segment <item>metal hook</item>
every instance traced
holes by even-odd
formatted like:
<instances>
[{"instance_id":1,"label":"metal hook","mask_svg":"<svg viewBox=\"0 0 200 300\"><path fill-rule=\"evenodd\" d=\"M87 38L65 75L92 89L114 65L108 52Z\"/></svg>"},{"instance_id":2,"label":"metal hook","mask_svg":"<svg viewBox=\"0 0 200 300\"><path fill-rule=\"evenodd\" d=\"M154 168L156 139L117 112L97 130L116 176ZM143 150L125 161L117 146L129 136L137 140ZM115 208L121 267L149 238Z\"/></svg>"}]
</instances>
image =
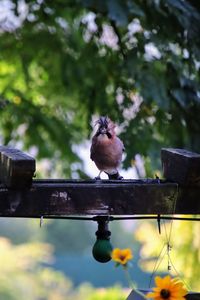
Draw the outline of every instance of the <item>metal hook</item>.
<instances>
[{"instance_id":1,"label":"metal hook","mask_svg":"<svg viewBox=\"0 0 200 300\"><path fill-rule=\"evenodd\" d=\"M160 235L161 233L161 221L160 214L158 214L157 219L158 229ZM159 185L160 183L160 179L158 175L156 173L155 176L158 182Z\"/></svg>"},{"instance_id":2,"label":"metal hook","mask_svg":"<svg viewBox=\"0 0 200 300\"><path fill-rule=\"evenodd\" d=\"M155 176L159 184L160 184L160 179L158 175L156 173Z\"/></svg>"},{"instance_id":3,"label":"metal hook","mask_svg":"<svg viewBox=\"0 0 200 300\"><path fill-rule=\"evenodd\" d=\"M167 245L167 249L168 261L168 271L172 270L171 269L170 255L169 253L172 249L172 247L169 243L168 241Z\"/></svg>"},{"instance_id":4,"label":"metal hook","mask_svg":"<svg viewBox=\"0 0 200 300\"><path fill-rule=\"evenodd\" d=\"M40 219L40 229L42 227L43 223L44 219L43 221L43 216L41 216Z\"/></svg>"},{"instance_id":5,"label":"metal hook","mask_svg":"<svg viewBox=\"0 0 200 300\"><path fill-rule=\"evenodd\" d=\"M161 233L161 221L160 214L158 214L157 219L158 229L160 235Z\"/></svg>"}]
</instances>

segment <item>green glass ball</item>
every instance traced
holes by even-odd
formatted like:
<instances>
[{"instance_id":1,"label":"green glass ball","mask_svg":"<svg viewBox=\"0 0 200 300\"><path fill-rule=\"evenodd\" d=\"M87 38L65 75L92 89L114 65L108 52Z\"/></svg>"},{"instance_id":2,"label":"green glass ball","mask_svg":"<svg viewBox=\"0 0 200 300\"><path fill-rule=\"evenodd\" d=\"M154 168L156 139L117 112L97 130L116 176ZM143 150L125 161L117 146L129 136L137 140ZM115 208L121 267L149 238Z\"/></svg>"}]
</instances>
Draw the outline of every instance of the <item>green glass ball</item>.
<instances>
[{"instance_id":1,"label":"green glass ball","mask_svg":"<svg viewBox=\"0 0 200 300\"><path fill-rule=\"evenodd\" d=\"M111 260L111 255L112 249L113 249L111 244L109 240L105 239L97 239L97 240L94 245L92 250L93 256L98 262L105 263Z\"/></svg>"}]
</instances>

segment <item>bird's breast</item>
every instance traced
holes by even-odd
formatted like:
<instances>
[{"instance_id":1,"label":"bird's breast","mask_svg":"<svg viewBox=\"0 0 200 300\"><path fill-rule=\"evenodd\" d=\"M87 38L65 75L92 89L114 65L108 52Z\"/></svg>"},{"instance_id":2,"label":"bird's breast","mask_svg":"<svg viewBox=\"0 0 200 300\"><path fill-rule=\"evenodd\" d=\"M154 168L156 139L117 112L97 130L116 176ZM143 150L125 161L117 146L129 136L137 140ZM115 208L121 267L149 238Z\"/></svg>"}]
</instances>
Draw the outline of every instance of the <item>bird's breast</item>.
<instances>
[{"instance_id":1,"label":"bird's breast","mask_svg":"<svg viewBox=\"0 0 200 300\"><path fill-rule=\"evenodd\" d=\"M121 162L122 159L123 145L120 139L115 136L115 137L109 139L106 135L100 135L95 141L95 143L93 143L92 152L92 158L98 167L100 169L104 169L110 167L117 168Z\"/></svg>"}]
</instances>

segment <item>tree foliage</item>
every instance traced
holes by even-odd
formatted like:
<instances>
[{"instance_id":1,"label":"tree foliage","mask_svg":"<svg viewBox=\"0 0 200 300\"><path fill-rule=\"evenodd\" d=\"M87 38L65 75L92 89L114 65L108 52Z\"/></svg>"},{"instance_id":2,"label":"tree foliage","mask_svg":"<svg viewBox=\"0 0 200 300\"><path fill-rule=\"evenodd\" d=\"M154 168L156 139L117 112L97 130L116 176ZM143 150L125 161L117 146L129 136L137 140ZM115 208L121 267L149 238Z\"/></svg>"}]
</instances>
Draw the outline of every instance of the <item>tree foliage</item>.
<instances>
[{"instance_id":1,"label":"tree foliage","mask_svg":"<svg viewBox=\"0 0 200 300\"><path fill-rule=\"evenodd\" d=\"M0 237L0 262L1 266L0 281L0 298L8 300L24 300L28 299L33 300L62 300L66 299L73 300L71 299L84 300L89 299L94 300L113 299L113 297L118 300L124 299L126 293L122 290L120 286L116 286L107 290L101 289L99 290L94 288L88 284L83 284L75 289L69 279L65 277L63 273L54 270L45 264L50 264L53 258L52 253L52 249L50 245L42 243L29 243L18 245L14 245L7 239Z\"/></svg>"},{"instance_id":2,"label":"tree foliage","mask_svg":"<svg viewBox=\"0 0 200 300\"><path fill-rule=\"evenodd\" d=\"M69 297L68 299L73 299L72 295L73 293L71 282L67 279L61 273L54 271L47 267L41 267L41 263L50 263L52 258L50 246L46 244L38 243L28 243L15 246L8 240L4 238L0 238L0 261L1 265L0 284L0 295L1 299L13 300L24 299L28 299L32 300L39 299L54 299L63 300Z\"/></svg>"},{"instance_id":3,"label":"tree foliage","mask_svg":"<svg viewBox=\"0 0 200 300\"><path fill-rule=\"evenodd\" d=\"M126 147L126 159L123 166L128 167L135 154L139 153L145 157L150 157L155 164L161 146L184 147L198 151L200 144L199 134L200 130L199 122L200 102L199 90L200 30L199 26L200 16L200 6L198 1L175 0L143 1L116 0L102 1L85 0L69 1L28 1L10 1L10 11L6 18L1 20L1 43L0 48L1 58L0 67L1 123L2 143L20 145L30 151L34 145L39 158L51 158L51 170L57 169L61 173L72 177L74 171L83 177L79 158L73 147L74 144L79 144L90 136L92 117L101 114L106 114L121 125L121 135ZM58 161L65 161L59 169Z\"/></svg>"}]
</instances>

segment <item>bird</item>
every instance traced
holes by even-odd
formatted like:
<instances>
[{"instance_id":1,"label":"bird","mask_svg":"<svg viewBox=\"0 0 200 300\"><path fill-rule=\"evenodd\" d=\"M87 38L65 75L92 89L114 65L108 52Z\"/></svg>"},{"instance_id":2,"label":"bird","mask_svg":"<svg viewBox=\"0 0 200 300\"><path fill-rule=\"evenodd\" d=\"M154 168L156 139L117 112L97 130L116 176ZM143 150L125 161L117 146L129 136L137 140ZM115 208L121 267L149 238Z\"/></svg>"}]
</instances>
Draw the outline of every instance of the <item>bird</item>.
<instances>
[{"instance_id":1,"label":"bird","mask_svg":"<svg viewBox=\"0 0 200 300\"><path fill-rule=\"evenodd\" d=\"M112 121L111 119L106 116L102 116L96 121L95 126L98 125L98 129L92 138L92 141L90 149L90 155L91 161L92 159L99 170L99 175L94 179L101 179L100 176L102 172L105 172L108 176L109 179L116 179L120 180L124 178L119 174L118 169L121 163L123 151L125 150L124 145L120 138L116 136L115 129L116 125Z\"/></svg>"}]
</instances>

